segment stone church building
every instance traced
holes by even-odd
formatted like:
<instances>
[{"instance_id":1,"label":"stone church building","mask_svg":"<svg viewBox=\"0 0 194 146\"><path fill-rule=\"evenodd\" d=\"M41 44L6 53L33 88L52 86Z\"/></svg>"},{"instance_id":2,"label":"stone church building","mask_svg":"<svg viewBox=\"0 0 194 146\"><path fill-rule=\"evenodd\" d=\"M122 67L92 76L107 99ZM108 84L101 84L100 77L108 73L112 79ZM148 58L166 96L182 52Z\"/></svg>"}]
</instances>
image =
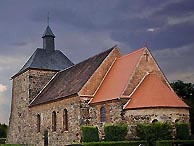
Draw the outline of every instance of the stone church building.
<instances>
[{"instance_id":1,"label":"stone church building","mask_svg":"<svg viewBox=\"0 0 194 146\"><path fill-rule=\"evenodd\" d=\"M44 145L55 146L62 146L74 142L80 141L81 137L80 125L91 125L98 126L99 130L99 134L102 139L103 135L103 125L106 123L126 123L129 127L128 138L134 137L134 127L137 123L144 122L150 123L155 121L166 122L173 122L181 121L189 123L189 108L175 93L170 86L166 78L148 48L144 47L137 50L126 55L122 55L116 46L83 61L77 64L73 64L61 51L55 50L55 46L54 42L55 36L48 25L42 37L43 39L43 48L37 48L33 54L21 69L21 70L12 77L12 95L11 110L7 142L8 143L30 144L38 146Z\"/></svg>"}]
</instances>

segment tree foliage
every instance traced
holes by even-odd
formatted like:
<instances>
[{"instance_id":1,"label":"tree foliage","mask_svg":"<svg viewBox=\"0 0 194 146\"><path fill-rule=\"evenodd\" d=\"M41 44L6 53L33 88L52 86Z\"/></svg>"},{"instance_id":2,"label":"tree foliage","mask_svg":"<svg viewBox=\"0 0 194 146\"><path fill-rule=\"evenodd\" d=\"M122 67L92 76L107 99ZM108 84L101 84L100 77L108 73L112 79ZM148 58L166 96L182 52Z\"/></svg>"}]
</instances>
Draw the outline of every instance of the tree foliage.
<instances>
[{"instance_id":1,"label":"tree foliage","mask_svg":"<svg viewBox=\"0 0 194 146\"><path fill-rule=\"evenodd\" d=\"M146 140L149 144L150 146L154 146L156 141L159 140L167 140L172 139L172 125L168 123L164 123L156 122L154 123L147 123L141 124L139 123L136 128L136 136L137 136L142 140Z\"/></svg>"},{"instance_id":2,"label":"tree foliage","mask_svg":"<svg viewBox=\"0 0 194 146\"><path fill-rule=\"evenodd\" d=\"M171 83L171 86L178 96L182 99L183 99L186 104L190 106L190 114L191 128L191 132L194 133L194 84L190 83L185 83L182 81L178 80L178 81Z\"/></svg>"},{"instance_id":3,"label":"tree foliage","mask_svg":"<svg viewBox=\"0 0 194 146\"><path fill-rule=\"evenodd\" d=\"M171 83L171 87L173 88L177 95L183 99L186 99L186 101L191 101L189 100L193 101L194 89L194 84L190 83L185 83L182 81L178 80L178 81Z\"/></svg>"},{"instance_id":4,"label":"tree foliage","mask_svg":"<svg viewBox=\"0 0 194 146\"><path fill-rule=\"evenodd\" d=\"M188 140L190 137L189 128L189 124L185 123L181 123L179 122L175 124L176 130L176 139L183 140Z\"/></svg>"},{"instance_id":5,"label":"tree foliage","mask_svg":"<svg viewBox=\"0 0 194 146\"><path fill-rule=\"evenodd\" d=\"M7 132L8 126L5 124L1 124L0 122L0 138L6 138L7 136Z\"/></svg>"}]
</instances>

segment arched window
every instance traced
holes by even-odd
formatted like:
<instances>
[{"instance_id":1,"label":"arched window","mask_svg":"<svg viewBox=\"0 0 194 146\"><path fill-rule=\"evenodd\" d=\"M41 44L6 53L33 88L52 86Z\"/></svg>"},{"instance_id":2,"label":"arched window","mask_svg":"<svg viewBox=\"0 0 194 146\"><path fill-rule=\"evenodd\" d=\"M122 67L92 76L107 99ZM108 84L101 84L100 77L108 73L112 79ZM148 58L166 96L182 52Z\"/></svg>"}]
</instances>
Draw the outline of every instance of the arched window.
<instances>
[{"instance_id":1,"label":"arched window","mask_svg":"<svg viewBox=\"0 0 194 146\"><path fill-rule=\"evenodd\" d=\"M68 113L67 109L64 109L63 116L63 126L65 131L68 131Z\"/></svg>"},{"instance_id":2,"label":"arched window","mask_svg":"<svg viewBox=\"0 0 194 146\"><path fill-rule=\"evenodd\" d=\"M100 112L100 120L101 122L105 122L106 120L106 111L105 107L101 107Z\"/></svg>"},{"instance_id":3,"label":"arched window","mask_svg":"<svg viewBox=\"0 0 194 146\"><path fill-rule=\"evenodd\" d=\"M159 120L155 119L151 121L153 122L151 123L154 123L159 122L157 121Z\"/></svg>"},{"instance_id":4,"label":"arched window","mask_svg":"<svg viewBox=\"0 0 194 146\"><path fill-rule=\"evenodd\" d=\"M52 116L52 130L55 131L56 131L56 127L57 121L56 113L57 112L53 111Z\"/></svg>"},{"instance_id":5,"label":"arched window","mask_svg":"<svg viewBox=\"0 0 194 146\"><path fill-rule=\"evenodd\" d=\"M39 113L37 116L37 132L40 132L41 121L41 117Z\"/></svg>"}]
</instances>

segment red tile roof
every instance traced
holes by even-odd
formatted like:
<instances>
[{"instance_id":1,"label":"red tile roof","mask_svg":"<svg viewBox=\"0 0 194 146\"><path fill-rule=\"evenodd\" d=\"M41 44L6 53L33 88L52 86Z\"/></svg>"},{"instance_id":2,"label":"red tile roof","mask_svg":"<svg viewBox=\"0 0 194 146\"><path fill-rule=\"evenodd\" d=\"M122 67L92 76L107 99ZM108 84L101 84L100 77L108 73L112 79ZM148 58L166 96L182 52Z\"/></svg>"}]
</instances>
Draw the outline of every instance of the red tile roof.
<instances>
[{"instance_id":1,"label":"red tile roof","mask_svg":"<svg viewBox=\"0 0 194 146\"><path fill-rule=\"evenodd\" d=\"M145 108L152 107L175 107L188 108L188 107L171 89L156 76L156 74L151 73L147 75L140 84L134 91L131 95L130 97L131 99L124 108L127 109Z\"/></svg>"},{"instance_id":2,"label":"red tile roof","mask_svg":"<svg viewBox=\"0 0 194 146\"><path fill-rule=\"evenodd\" d=\"M120 98L128 82L128 81L132 74L145 48L142 48L138 50L126 55L119 58L115 61L112 67L102 83L100 87L94 97L91 101L90 103L94 103L111 100L113 99Z\"/></svg>"}]
</instances>

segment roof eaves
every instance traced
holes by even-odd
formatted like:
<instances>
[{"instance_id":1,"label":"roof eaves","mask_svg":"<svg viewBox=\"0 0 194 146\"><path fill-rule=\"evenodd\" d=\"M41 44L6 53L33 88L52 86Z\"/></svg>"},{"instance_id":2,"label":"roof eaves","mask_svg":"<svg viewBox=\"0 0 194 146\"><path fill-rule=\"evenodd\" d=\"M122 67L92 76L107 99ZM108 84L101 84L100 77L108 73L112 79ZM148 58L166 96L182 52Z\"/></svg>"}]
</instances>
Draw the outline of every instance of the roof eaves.
<instances>
[{"instance_id":1,"label":"roof eaves","mask_svg":"<svg viewBox=\"0 0 194 146\"><path fill-rule=\"evenodd\" d=\"M19 72L11 77L11 79L12 79L27 71L28 70L32 69L37 70L48 71L52 71L59 72L60 70L47 69L43 69L37 68L29 67L27 68L21 72Z\"/></svg>"},{"instance_id":2,"label":"roof eaves","mask_svg":"<svg viewBox=\"0 0 194 146\"><path fill-rule=\"evenodd\" d=\"M19 71L19 72L14 75L13 77L16 75L18 75L26 71L31 65L34 59L37 54L37 53L40 48L37 48L34 53L30 56L28 60L22 67Z\"/></svg>"},{"instance_id":3,"label":"roof eaves","mask_svg":"<svg viewBox=\"0 0 194 146\"><path fill-rule=\"evenodd\" d=\"M187 106L189 107L174 106L164 106L160 105L162 106L145 106L139 107L135 107L124 109L125 110L129 110L142 109L155 108L155 109L160 108L183 108L187 109L191 107Z\"/></svg>"},{"instance_id":4,"label":"roof eaves","mask_svg":"<svg viewBox=\"0 0 194 146\"><path fill-rule=\"evenodd\" d=\"M32 107L45 104L51 103L63 100L64 98L71 97L75 95L79 95L77 93L73 93L73 94L63 97L57 99L51 100L44 102L32 105L29 105L29 107Z\"/></svg>"},{"instance_id":5,"label":"roof eaves","mask_svg":"<svg viewBox=\"0 0 194 146\"><path fill-rule=\"evenodd\" d=\"M96 104L101 103L110 102L114 100L119 100L123 98L117 97L111 99L105 100L94 102L93 103L91 102L93 98L92 97L88 103L89 104Z\"/></svg>"}]
</instances>

